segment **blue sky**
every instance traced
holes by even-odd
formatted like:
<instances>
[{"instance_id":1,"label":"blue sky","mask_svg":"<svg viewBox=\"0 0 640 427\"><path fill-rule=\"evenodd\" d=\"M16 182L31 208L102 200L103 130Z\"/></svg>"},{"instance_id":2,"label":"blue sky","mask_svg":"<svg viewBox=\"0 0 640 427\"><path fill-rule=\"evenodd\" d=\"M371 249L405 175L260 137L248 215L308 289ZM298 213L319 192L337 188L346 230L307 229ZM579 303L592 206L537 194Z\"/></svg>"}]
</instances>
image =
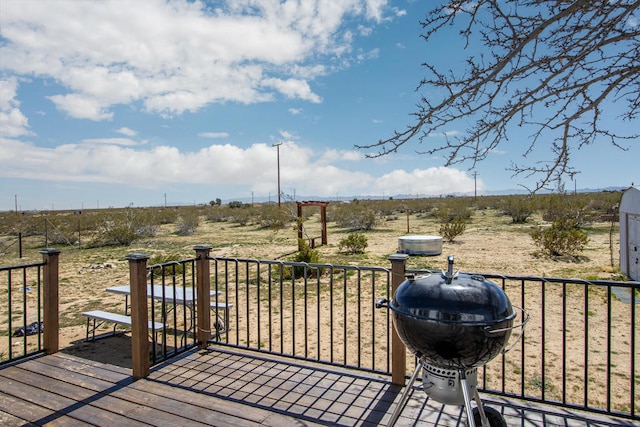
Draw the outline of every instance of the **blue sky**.
<instances>
[{"instance_id":1,"label":"blue sky","mask_svg":"<svg viewBox=\"0 0 640 427\"><path fill-rule=\"evenodd\" d=\"M366 152L353 147L382 140L408 125L420 95L414 91L424 74L421 64L429 58L457 70L466 55L454 29L427 45L419 36L427 2L379 0L304 1L248 0L206 2L164 1L62 1L0 0L0 210L31 209L70 209L207 203L212 200L277 200L277 150L273 144L280 144L281 191L289 198L386 197L401 194L432 196L454 193L495 192L533 184L535 178L514 177L506 168L513 162L534 162L550 155L543 147L524 159L528 135L514 135L472 171L468 163L445 169L443 157L419 155L420 145L406 146L395 154L376 159L365 158ZM640 182L638 141L632 141L625 152L600 143L572 153L578 188L624 187ZM613 113L611 126L629 127L630 123L617 123ZM465 129L450 129L451 134Z\"/></svg>"}]
</instances>

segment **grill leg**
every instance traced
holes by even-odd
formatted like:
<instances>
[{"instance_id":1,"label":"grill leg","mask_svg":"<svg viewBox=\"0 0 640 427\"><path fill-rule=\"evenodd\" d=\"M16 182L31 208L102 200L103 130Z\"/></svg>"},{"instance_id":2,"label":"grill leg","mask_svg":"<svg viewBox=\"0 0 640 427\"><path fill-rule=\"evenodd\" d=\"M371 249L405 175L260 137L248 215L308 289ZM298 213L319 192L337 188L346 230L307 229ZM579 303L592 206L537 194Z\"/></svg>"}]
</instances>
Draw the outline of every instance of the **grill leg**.
<instances>
[{"instance_id":1,"label":"grill leg","mask_svg":"<svg viewBox=\"0 0 640 427\"><path fill-rule=\"evenodd\" d=\"M489 422L484 410L477 388L474 388L474 399L476 402L477 408L481 418L482 426L483 427L490 427L490 422Z\"/></svg>"},{"instance_id":2,"label":"grill leg","mask_svg":"<svg viewBox=\"0 0 640 427\"><path fill-rule=\"evenodd\" d=\"M395 424L406 404L406 401L408 397L412 387L422 366L421 360L418 360L415 370L408 384L407 384L399 402L390 419L387 425L389 427L393 427Z\"/></svg>"},{"instance_id":3,"label":"grill leg","mask_svg":"<svg viewBox=\"0 0 640 427\"><path fill-rule=\"evenodd\" d=\"M459 376L465 403L465 407L468 421L467 420L468 427L476 427L473 415L473 410L471 406L470 397L466 378L465 369L461 369L459 372Z\"/></svg>"}]
</instances>

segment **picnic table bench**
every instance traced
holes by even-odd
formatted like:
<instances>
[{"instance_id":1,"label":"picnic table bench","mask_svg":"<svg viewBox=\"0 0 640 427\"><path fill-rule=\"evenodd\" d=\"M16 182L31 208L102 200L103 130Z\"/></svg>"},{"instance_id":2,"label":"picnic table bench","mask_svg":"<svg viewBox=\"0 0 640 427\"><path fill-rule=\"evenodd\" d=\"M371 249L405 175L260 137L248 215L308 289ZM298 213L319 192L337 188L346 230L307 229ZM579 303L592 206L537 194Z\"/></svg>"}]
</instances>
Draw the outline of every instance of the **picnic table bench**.
<instances>
[{"instance_id":1,"label":"picnic table bench","mask_svg":"<svg viewBox=\"0 0 640 427\"><path fill-rule=\"evenodd\" d=\"M95 340L95 332L100 326L106 323L114 323L113 332L113 336L117 333L116 329L118 325L122 325L131 327L132 323L131 316L99 310L95 310L93 311L84 312L81 314L87 318L86 338L85 341L89 341L89 334L92 333L92 340ZM157 333L165 328L165 326L162 322L148 321L148 329Z\"/></svg>"}]
</instances>

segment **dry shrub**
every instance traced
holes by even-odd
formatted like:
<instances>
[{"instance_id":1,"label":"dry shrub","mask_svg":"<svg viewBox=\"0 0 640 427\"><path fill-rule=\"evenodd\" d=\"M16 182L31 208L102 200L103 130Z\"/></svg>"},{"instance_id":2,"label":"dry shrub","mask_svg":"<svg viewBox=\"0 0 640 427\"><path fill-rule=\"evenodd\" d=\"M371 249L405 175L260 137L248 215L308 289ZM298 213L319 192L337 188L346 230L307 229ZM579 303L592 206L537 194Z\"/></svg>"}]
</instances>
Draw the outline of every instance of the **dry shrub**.
<instances>
[{"instance_id":1,"label":"dry shrub","mask_svg":"<svg viewBox=\"0 0 640 427\"><path fill-rule=\"evenodd\" d=\"M582 251L588 242L588 238L587 234L580 230L577 225L577 220L574 218L560 217L553 222L550 228L545 229L538 227L532 231L531 236L537 246L545 253L551 256L557 256L574 255Z\"/></svg>"}]
</instances>

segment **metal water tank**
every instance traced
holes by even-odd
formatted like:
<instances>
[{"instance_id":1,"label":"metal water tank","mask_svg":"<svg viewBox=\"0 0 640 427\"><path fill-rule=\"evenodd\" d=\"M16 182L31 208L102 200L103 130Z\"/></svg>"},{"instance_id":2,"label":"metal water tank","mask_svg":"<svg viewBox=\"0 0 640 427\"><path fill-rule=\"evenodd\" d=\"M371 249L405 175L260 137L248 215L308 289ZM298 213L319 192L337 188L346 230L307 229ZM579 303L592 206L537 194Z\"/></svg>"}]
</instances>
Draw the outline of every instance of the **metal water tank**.
<instances>
[{"instance_id":1,"label":"metal water tank","mask_svg":"<svg viewBox=\"0 0 640 427\"><path fill-rule=\"evenodd\" d=\"M398 253L402 253L412 255L426 255L433 256L442 254L443 244L443 240L441 236L418 235L408 235L399 237L398 242Z\"/></svg>"}]
</instances>

